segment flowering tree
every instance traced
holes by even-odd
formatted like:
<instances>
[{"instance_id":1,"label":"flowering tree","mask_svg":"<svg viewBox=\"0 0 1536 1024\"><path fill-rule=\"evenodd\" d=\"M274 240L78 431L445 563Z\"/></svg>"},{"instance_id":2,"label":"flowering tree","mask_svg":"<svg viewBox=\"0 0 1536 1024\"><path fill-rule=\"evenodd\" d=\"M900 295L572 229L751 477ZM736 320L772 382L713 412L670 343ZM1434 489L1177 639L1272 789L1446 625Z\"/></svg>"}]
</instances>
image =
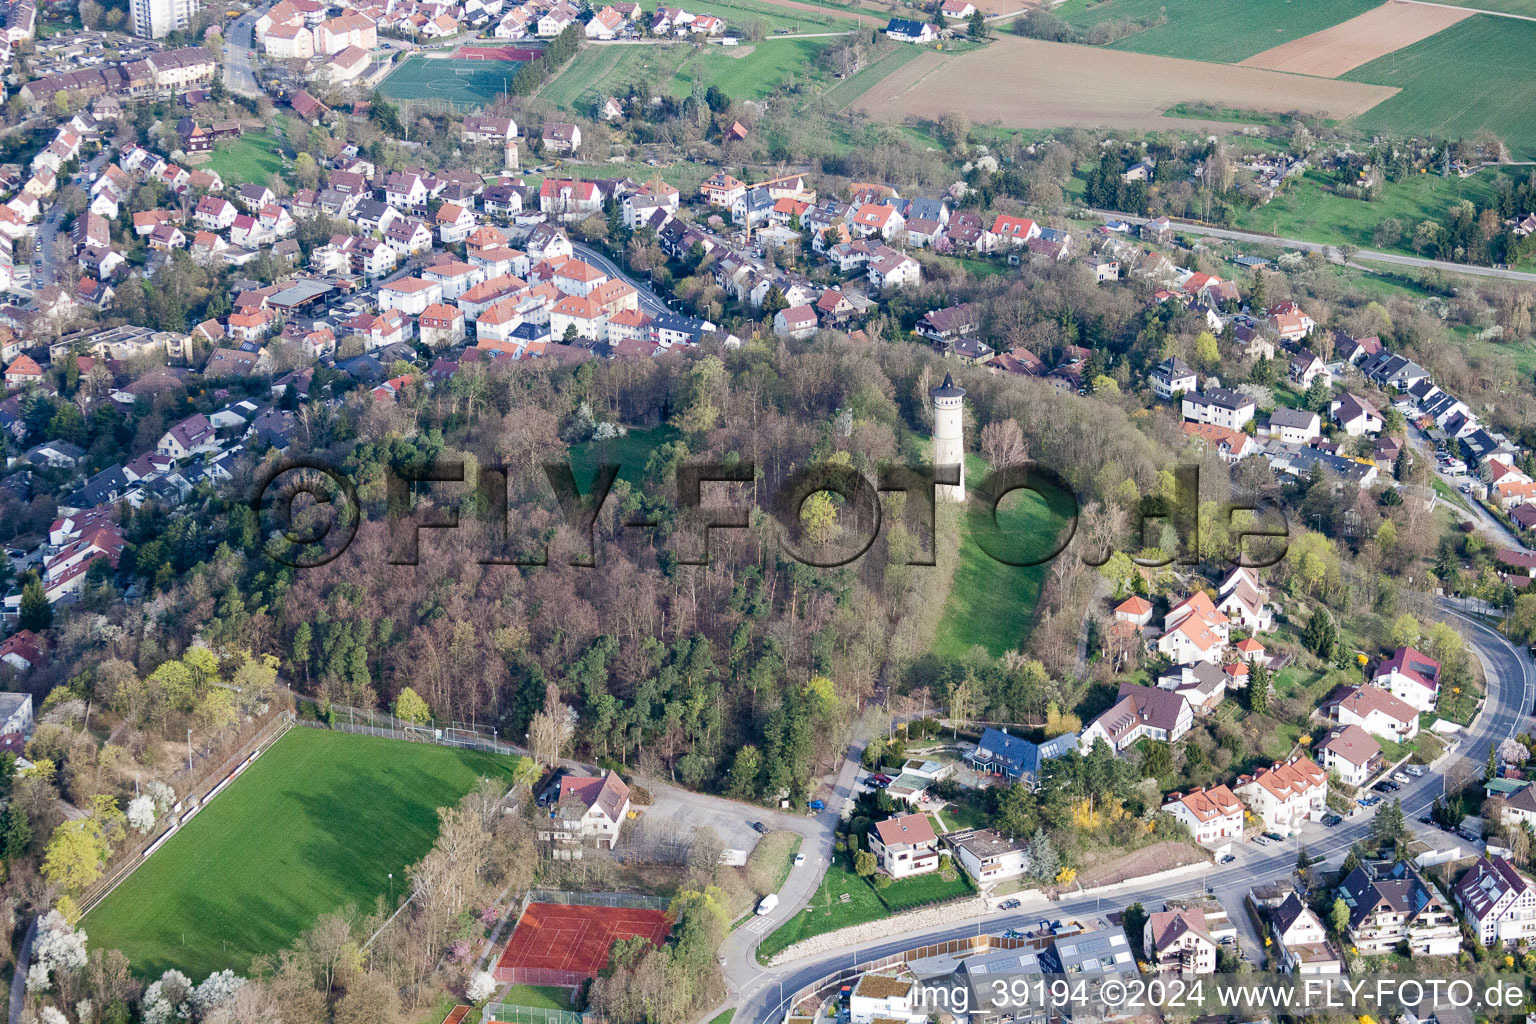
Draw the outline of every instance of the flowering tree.
<instances>
[{"instance_id":1,"label":"flowering tree","mask_svg":"<svg viewBox=\"0 0 1536 1024\"><path fill-rule=\"evenodd\" d=\"M129 802L126 814L128 825L141 835L147 834L154 826L156 819L156 808L154 799L147 794L136 797Z\"/></svg>"},{"instance_id":2,"label":"flowering tree","mask_svg":"<svg viewBox=\"0 0 1536 1024\"><path fill-rule=\"evenodd\" d=\"M490 998L496 988L496 982L494 977L490 972L482 970L474 973L469 979L466 989L466 996L473 1003L478 1003Z\"/></svg>"},{"instance_id":3,"label":"flowering tree","mask_svg":"<svg viewBox=\"0 0 1536 1024\"><path fill-rule=\"evenodd\" d=\"M187 1021L191 1019L193 1007L192 1002L193 988L189 978L177 970L172 969L165 972L160 979L150 984L144 991L141 1003L143 1024L171 1024L176 1021Z\"/></svg>"},{"instance_id":4,"label":"flowering tree","mask_svg":"<svg viewBox=\"0 0 1536 1024\"><path fill-rule=\"evenodd\" d=\"M233 971L226 969L209 975L191 994L191 1001L200 1017L206 1017L209 1013L226 1005L232 1001L235 995L246 983L246 979L235 975Z\"/></svg>"},{"instance_id":5,"label":"flowering tree","mask_svg":"<svg viewBox=\"0 0 1536 1024\"><path fill-rule=\"evenodd\" d=\"M1510 738L1502 741L1498 748L1498 757L1506 764L1516 765L1523 764L1529 759L1529 750L1517 740Z\"/></svg>"},{"instance_id":6,"label":"flowering tree","mask_svg":"<svg viewBox=\"0 0 1536 1024\"><path fill-rule=\"evenodd\" d=\"M28 971L27 986L37 992L47 991L56 972L77 970L85 965L87 959L86 948L86 934L70 925L65 916L55 908L41 919L33 948L34 961Z\"/></svg>"},{"instance_id":7,"label":"flowering tree","mask_svg":"<svg viewBox=\"0 0 1536 1024\"><path fill-rule=\"evenodd\" d=\"M143 793L153 800L157 814L163 815L173 806L176 800L176 795L174 789L166 783L157 780L146 783L143 788Z\"/></svg>"}]
</instances>

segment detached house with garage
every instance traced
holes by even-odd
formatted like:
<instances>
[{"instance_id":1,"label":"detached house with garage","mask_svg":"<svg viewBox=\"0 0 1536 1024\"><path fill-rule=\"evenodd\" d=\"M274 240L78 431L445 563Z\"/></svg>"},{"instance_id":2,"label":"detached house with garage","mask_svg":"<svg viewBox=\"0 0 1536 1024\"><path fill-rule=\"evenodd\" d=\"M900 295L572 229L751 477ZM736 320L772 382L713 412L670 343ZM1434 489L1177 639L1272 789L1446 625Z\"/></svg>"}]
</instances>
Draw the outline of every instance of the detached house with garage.
<instances>
[{"instance_id":1,"label":"detached house with garage","mask_svg":"<svg viewBox=\"0 0 1536 1024\"><path fill-rule=\"evenodd\" d=\"M630 787L615 773L611 771L601 776L566 774L560 778L557 798L548 809L547 818L540 821L537 828L538 839L553 844L555 859L580 859L582 846L587 843L605 844L611 849L615 846L622 824L630 810Z\"/></svg>"},{"instance_id":2,"label":"detached house with garage","mask_svg":"<svg viewBox=\"0 0 1536 1024\"><path fill-rule=\"evenodd\" d=\"M1333 728L1315 748L1325 768L1338 774L1340 781L1350 786L1359 787L1371 779L1382 768L1382 750L1377 740L1358 725L1350 724Z\"/></svg>"},{"instance_id":3,"label":"detached house with garage","mask_svg":"<svg viewBox=\"0 0 1536 1024\"><path fill-rule=\"evenodd\" d=\"M1355 395L1346 393L1342 398L1332 401L1329 406L1330 417L1350 437L1379 434L1383 428L1383 417L1370 402Z\"/></svg>"},{"instance_id":4,"label":"detached house with garage","mask_svg":"<svg viewBox=\"0 0 1536 1024\"><path fill-rule=\"evenodd\" d=\"M868 837L871 852L875 854L880 868L895 879L937 870L939 864L938 841L928 817L923 814L904 814L877 823Z\"/></svg>"}]
</instances>

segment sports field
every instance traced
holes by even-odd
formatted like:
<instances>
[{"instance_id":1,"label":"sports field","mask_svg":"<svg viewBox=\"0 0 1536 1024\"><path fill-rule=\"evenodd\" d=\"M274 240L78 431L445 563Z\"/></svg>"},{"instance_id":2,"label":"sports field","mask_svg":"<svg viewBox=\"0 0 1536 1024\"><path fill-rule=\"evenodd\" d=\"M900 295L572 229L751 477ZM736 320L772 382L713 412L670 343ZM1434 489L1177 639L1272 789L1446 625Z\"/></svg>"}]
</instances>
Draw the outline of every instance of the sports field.
<instances>
[{"instance_id":1,"label":"sports field","mask_svg":"<svg viewBox=\"0 0 1536 1024\"><path fill-rule=\"evenodd\" d=\"M1166 21L1117 40L1109 46L1118 50L1233 64L1268 49L1351 18L1379 5L1382 0L1104 0L1094 3L1083 0L1069 0L1055 13L1079 28L1117 19L1138 22L1153 22L1166 15Z\"/></svg>"},{"instance_id":2,"label":"sports field","mask_svg":"<svg viewBox=\"0 0 1536 1024\"><path fill-rule=\"evenodd\" d=\"M480 108L500 98L512 77L521 66L520 62L479 60L435 59L413 55L390 73L379 86L380 93L389 99L401 101L442 100L457 108Z\"/></svg>"},{"instance_id":3,"label":"sports field","mask_svg":"<svg viewBox=\"0 0 1536 1024\"><path fill-rule=\"evenodd\" d=\"M615 940L641 936L661 946L670 928L664 911L635 908L533 903L526 908L497 964L498 980L520 982L527 980L519 971L557 971L593 977L606 965L610 948Z\"/></svg>"},{"instance_id":4,"label":"sports field","mask_svg":"<svg viewBox=\"0 0 1536 1024\"><path fill-rule=\"evenodd\" d=\"M1536 158L1536 75L1532 74L1532 54L1536 52L1536 22L1477 14L1431 37L1350 71L1344 79L1401 88L1400 92L1360 115L1354 123L1364 131L1467 139L1483 128L1494 132L1508 145L1515 160Z\"/></svg>"},{"instance_id":5,"label":"sports field","mask_svg":"<svg viewBox=\"0 0 1536 1024\"><path fill-rule=\"evenodd\" d=\"M282 738L86 917L84 925L94 947L123 950L141 977L156 977L173 966L197 980L224 967L243 973L254 956L283 949L319 916L350 903L368 911L377 895L405 890L405 870L429 851L436 837L436 808L456 802L483 777L510 777L515 759L450 748L297 727Z\"/></svg>"}]
</instances>

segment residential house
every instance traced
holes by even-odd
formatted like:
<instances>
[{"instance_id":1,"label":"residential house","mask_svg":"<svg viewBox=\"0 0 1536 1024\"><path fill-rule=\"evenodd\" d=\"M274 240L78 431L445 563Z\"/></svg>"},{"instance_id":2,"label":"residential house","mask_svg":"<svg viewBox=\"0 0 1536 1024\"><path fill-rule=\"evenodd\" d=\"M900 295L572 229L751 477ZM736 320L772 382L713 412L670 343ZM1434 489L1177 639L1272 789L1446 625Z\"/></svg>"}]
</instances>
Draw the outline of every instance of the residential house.
<instances>
[{"instance_id":1,"label":"residential house","mask_svg":"<svg viewBox=\"0 0 1536 1024\"><path fill-rule=\"evenodd\" d=\"M1328 812L1326 802L1328 782L1327 772L1306 757L1298 755L1283 763L1278 762L1267 768L1261 768L1251 775L1240 775L1234 793L1245 802L1265 829L1286 834L1297 828L1303 820L1320 818Z\"/></svg>"},{"instance_id":2,"label":"residential house","mask_svg":"<svg viewBox=\"0 0 1536 1024\"><path fill-rule=\"evenodd\" d=\"M1346 393L1342 398L1331 401L1329 407L1330 417L1350 437L1379 434L1383 427L1383 419L1381 415L1370 402L1351 393Z\"/></svg>"},{"instance_id":3,"label":"residential house","mask_svg":"<svg viewBox=\"0 0 1536 1024\"><path fill-rule=\"evenodd\" d=\"M1378 874L1360 864L1339 885L1338 896L1350 910L1347 933L1353 946L1363 955L1373 956L1392 952L1405 942L1411 956L1455 956L1461 949L1460 927L1450 907L1410 864L1400 861Z\"/></svg>"},{"instance_id":4,"label":"residential house","mask_svg":"<svg viewBox=\"0 0 1536 1024\"><path fill-rule=\"evenodd\" d=\"M953 851L954 858L979 886L989 886L1024 874L1029 870L1030 862L1027 844L1017 838L1005 835L996 828L962 830L946 834L943 838Z\"/></svg>"},{"instance_id":5,"label":"residential house","mask_svg":"<svg viewBox=\"0 0 1536 1024\"><path fill-rule=\"evenodd\" d=\"M1485 854L1455 884L1453 894L1474 933L1484 946L1527 944L1536 940L1536 886L1505 857Z\"/></svg>"},{"instance_id":6,"label":"residential house","mask_svg":"<svg viewBox=\"0 0 1536 1024\"><path fill-rule=\"evenodd\" d=\"M1187 700L1180 694L1161 689L1122 683L1115 703L1082 729L1081 746L1089 750L1101 738L1117 753L1122 753L1143 738L1173 742L1181 738L1193 725L1193 712Z\"/></svg>"},{"instance_id":7,"label":"residential house","mask_svg":"<svg viewBox=\"0 0 1536 1024\"><path fill-rule=\"evenodd\" d=\"M1372 677L1372 684L1383 689L1419 712L1432 712L1437 704L1440 688L1440 663L1410 646L1396 648L1391 657L1379 663Z\"/></svg>"},{"instance_id":8,"label":"residential house","mask_svg":"<svg viewBox=\"0 0 1536 1024\"><path fill-rule=\"evenodd\" d=\"M557 860L564 853L567 858L580 857L579 847L587 843L606 844L610 850L615 846L623 823L630 810L630 788L615 772L609 771L599 776L591 776L566 773L560 778L557 798L548 812L547 820L541 819L537 827L538 839L555 844Z\"/></svg>"},{"instance_id":9,"label":"residential house","mask_svg":"<svg viewBox=\"0 0 1536 1024\"><path fill-rule=\"evenodd\" d=\"M1254 400L1245 394L1219 387L1212 387L1204 391L1185 394L1182 401L1182 414L1185 419L1203 423L1209 423L1235 430L1243 430L1253 419L1257 408Z\"/></svg>"},{"instance_id":10,"label":"residential house","mask_svg":"<svg viewBox=\"0 0 1536 1024\"><path fill-rule=\"evenodd\" d=\"M1370 685L1355 688L1335 706L1334 719L1341 725L1357 724L1369 734L1401 743L1416 737L1419 730L1419 712L1411 706L1383 689Z\"/></svg>"},{"instance_id":11,"label":"residential house","mask_svg":"<svg viewBox=\"0 0 1536 1024\"><path fill-rule=\"evenodd\" d=\"M1336 773L1344 784L1358 788L1370 780L1382 768L1382 751L1377 740L1358 725L1350 724L1333 728L1315 748L1325 768Z\"/></svg>"},{"instance_id":12,"label":"residential house","mask_svg":"<svg viewBox=\"0 0 1536 1024\"><path fill-rule=\"evenodd\" d=\"M911 19L891 18L884 33L891 39L902 42L927 43L937 38L937 32L933 25L925 21Z\"/></svg>"},{"instance_id":13,"label":"residential house","mask_svg":"<svg viewBox=\"0 0 1536 1024\"><path fill-rule=\"evenodd\" d=\"M1147 917L1143 933L1143 950L1155 974L1202 975L1215 973L1217 957L1217 942L1208 931L1204 913L1198 910L1158 910Z\"/></svg>"},{"instance_id":14,"label":"residential house","mask_svg":"<svg viewBox=\"0 0 1536 1024\"><path fill-rule=\"evenodd\" d=\"M1303 445L1307 445L1321 437L1319 414L1310 411L1279 407L1270 414L1268 430L1271 436L1278 437L1282 442Z\"/></svg>"},{"instance_id":15,"label":"residential house","mask_svg":"<svg viewBox=\"0 0 1536 1024\"><path fill-rule=\"evenodd\" d=\"M1273 629L1273 614L1267 605L1267 589L1258 581L1257 570L1249 567L1239 567L1232 570L1220 585L1216 607L1230 620L1247 629L1260 632L1267 632Z\"/></svg>"},{"instance_id":16,"label":"residential house","mask_svg":"<svg viewBox=\"0 0 1536 1024\"><path fill-rule=\"evenodd\" d=\"M875 854L880 869L896 879L936 870L939 866L938 840L927 815L918 813L895 816L877 823L868 836L870 851Z\"/></svg>"},{"instance_id":17,"label":"residential house","mask_svg":"<svg viewBox=\"0 0 1536 1024\"><path fill-rule=\"evenodd\" d=\"M1286 972L1304 976L1311 975L1337 975L1342 973L1342 965L1339 957L1328 942L1326 932L1321 921L1293 889L1269 915L1269 927L1280 950L1281 965Z\"/></svg>"},{"instance_id":18,"label":"residential house","mask_svg":"<svg viewBox=\"0 0 1536 1024\"><path fill-rule=\"evenodd\" d=\"M1177 395L1197 392L1198 379L1194 370L1178 356L1172 356L1161 362L1149 375L1149 383L1155 395L1162 400L1171 400Z\"/></svg>"},{"instance_id":19,"label":"residential house","mask_svg":"<svg viewBox=\"0 0 1536 1024\"><path fill-rule=\"evenodd\" d=\"M1188 665L1197 661L1220 662L1225 652L1229 637L1229 617L1216 606L1205 592L1197 591L1171 609L1164 618L1164 631L1157 641L1157 649L1175 665Z\"/></svg>"},{"instance_id":20,"label":"residential house","mask_svg":"<svg viewBox=\"0 0 1536 1024\"><path fill-rule=\"evenodd\" d=\"M1214 452L1226 463L1235 463L1259 451L1259 446L1249 434L1208 423L1183 422L1182 427L1187 437L1206 449Z\"/></svg>"},{"instance_id":21,"label":"residential house","mask_svg":"<svg viewBox=\"0 0 1536 1024\"><path fill-rule=\"evenodd\" d=\"M542 126L541 140L544 151L551 153L576 153L581 145L581 131L578 125L558 122L547 122Z\"/></svg>"},{"instance_id":22,"label":"residential house","mask_svg":"<svg viewBox=\"0 0 1536 1024\"><path fill-rule=\"evenodd\" d=\"M1331 375L1322 359L1308 349L1302 348L1292 355L1288 368L1289 380L1303 390L1310 388L1314 381L1321 377L1327 383L1331 383Z\"/></svg>"},{"instance_id":23,"label":"residential house","mask_svg":"<svg viewBox=\"0 0 1536 1024\"><path fill-rule=\"evenodd\" d=\"M975 749L970 756L970 766L976 771L1014 781L1021 781L1032 786L1036 781L1044 762L1080 748L1077 734L1067 733L1039 744L991 727L985 727Z\"/></svg>"},{"instance_id":24,"label":"residential house","mask_svg":"<svg viewBox=\"0 0 1536 1024\"><path fill-rule=\"evenodd\" d=\"M1213 849L1242 842L1244 807L1228 786L1218 785L1207 788L1197 788L1187 793L1171 792L1160 809L1171 814L1189 828L1192 837L1202 846Z\"/></svg>"},{"instance_id":25,"label":"residential house","mask_svg":"<svg viewBox=\"0 0 1536 1024\"><path fill-rule=\"evenodd\" d=\"M796 340L803 340L814 335L818 327L817 315L814 307L810 305L802 305L780 310L775 314L773 325L774 332L778 337Z\"/></svg>"}]
</instances>

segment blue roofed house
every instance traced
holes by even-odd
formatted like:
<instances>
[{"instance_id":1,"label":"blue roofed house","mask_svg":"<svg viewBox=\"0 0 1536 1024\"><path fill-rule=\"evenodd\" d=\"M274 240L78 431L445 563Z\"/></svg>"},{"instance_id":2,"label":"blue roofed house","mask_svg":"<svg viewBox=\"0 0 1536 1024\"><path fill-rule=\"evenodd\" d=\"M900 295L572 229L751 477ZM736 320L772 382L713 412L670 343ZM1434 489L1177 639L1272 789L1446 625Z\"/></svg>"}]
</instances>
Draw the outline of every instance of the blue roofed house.
<instances>
[{"instance_id":1,"label":"blue roofed house","mask_svg":"<svg viewBox=\"0 0 1536 1024\"><path fill-rule=\"evenodd\" d=\"M933 40L937 37L937 32L932 24L923 21L895 18L891 18L886 30L887 37L900 41L919 43L925 43Z\"/></svg>"},{"instance_id":2,"label":"blue roofed house","mask_svg":"<svg viewBox=\"0 0 1536 1024\"><path fill-rule=\"evenodd\" d=\"M1077 734L1069 733L1038 744L996 729L988 727L984 731L977 747L971 756L971 765L976 771L1001 776L1010 780L1022 780L1033 786L1044 762L1078 749L1079 742Z\"/></svg>"}]
</instances>

